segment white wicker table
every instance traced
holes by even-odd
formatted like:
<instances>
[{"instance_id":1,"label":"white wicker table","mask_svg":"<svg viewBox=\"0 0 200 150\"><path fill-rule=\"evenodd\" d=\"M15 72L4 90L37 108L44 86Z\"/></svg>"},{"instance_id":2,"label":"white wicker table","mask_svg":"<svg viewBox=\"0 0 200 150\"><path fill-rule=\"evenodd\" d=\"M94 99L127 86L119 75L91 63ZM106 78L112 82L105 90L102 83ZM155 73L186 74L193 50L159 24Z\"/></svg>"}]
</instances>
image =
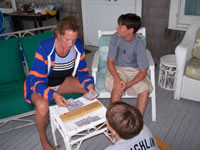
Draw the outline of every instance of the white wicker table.
<instances>
[{"instance_id":1,"label":"white wicker table","mask_svg":"<svg viewBox=\"0 0 200 150\"><path fill-rule=\"evenodd\" d=\"M63 138L65 144L66 150L79 150L80 146L82 142L83 141L96 135L104 133L113 143L114 141L114 140L108 131L105 125L105 117L106 109L104 106L98 109L80 117L73 119L69 121L65 122L62 121L59 116L64 113L68 112L68 109L64 107L59 107L56 105L54 106L50 106L49 111L50 109L50 120L52 129L53 139L56 147L57 146L58 146L55 133L57 129L58 130ZM79 126L74 123L78 121L79 121L88 117L90 116L93 117L93 116L97 116L101 118L100 119L83 126ZM74 100L79 100L84 104L83 106L94 102L99 100L96 99L92 101L86 100L86 99L82 97Z\"/></svg>"},{"instance_id":2,"label":"white wicker table","mask_svg":"<svg viewBox=\"0 0 200 150\"><path fill-rule=\"evenodd\" d=\"M176 73L176 59L175 55L166 55L160 58L160 63L159 78L158 83L160 87L165 89L168 90L174 90L175 77Z\"/></svg>"}]
</instances>

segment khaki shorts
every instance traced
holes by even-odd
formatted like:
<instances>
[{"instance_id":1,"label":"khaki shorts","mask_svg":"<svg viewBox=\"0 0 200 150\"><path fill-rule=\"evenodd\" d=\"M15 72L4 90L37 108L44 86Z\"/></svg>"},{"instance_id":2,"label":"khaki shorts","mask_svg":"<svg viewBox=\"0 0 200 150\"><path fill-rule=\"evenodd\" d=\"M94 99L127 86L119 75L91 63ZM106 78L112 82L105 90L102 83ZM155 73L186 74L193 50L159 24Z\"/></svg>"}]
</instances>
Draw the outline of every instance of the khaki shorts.
<instances>
[{"instance_id":1,"label":"khaki shorts","mask_svg":"<svg viewBox=\"0 0 200 150\"><path fill-rule=\"evenodd\" d=\"M127 89L127 94L130 96L136 96L144 91L148 90L150 95L153 89L152 85L150 81L146 76L144 79L135 84L131 87ZM116 69L121 79L127 82L131 81L139 72L139 70L131 67L121 67L115 66ZM106 71L105 85L105 89L106 87L107 91L112 92L114 80L112 75L108 69Z\"/></svg>"}]
</instances>

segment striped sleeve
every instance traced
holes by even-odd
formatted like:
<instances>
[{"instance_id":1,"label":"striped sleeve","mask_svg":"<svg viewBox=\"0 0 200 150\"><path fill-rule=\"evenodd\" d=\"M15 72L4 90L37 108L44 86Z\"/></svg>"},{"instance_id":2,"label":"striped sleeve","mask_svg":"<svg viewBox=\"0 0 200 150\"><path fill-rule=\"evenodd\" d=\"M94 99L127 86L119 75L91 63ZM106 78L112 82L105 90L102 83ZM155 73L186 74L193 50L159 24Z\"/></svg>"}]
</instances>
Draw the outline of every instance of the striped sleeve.
<instances>
[{"instance_id":1,"label":"striped sleeve","mask_svg":"<svg viewBox=\"0 0 200 150\"><path fill-rule=\"evenodd\" d=\"M85 54L84 49L81 43L81 47L80 45L79 49L81 53L81 56L79 64L77 71L76 77L77 76L80 82L84 87L85 90L88 91L87 87L89 86L87 85L94 84L94 80L92 76L89 75L88 69L85 59Z\"/></svg>"},{"instance_id":2,"label":"striped sleeve","mask_svg":"<svg viewBox=\"0 0 200 150\"><path fill-rule=\"evenodd\" d=\"M41 46L43 45L41 43L36 51L35 56L32 66L32 67L29 74L30 78L30 87L32 91L37 93L44 97L44 99L51 101L53 101L52 98L52 96L55 91L49 88L48 89L48 84L47 67L47 54L45 52L45 47ZM52 61L51 66L55 63L53 62Z\"/></svg>"}]
</instances>

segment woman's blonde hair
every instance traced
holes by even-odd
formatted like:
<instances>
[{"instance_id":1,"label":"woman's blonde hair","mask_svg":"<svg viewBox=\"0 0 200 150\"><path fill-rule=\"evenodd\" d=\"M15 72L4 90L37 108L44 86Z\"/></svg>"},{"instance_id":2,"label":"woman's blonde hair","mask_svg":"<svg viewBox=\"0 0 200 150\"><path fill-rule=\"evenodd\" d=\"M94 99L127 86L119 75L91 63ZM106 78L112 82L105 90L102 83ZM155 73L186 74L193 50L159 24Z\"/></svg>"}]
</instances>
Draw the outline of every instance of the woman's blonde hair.
<instances>
[{"instance_id":1,"label":"woman's blonde hair","mask_svg":"<svg viewBox=\"0 0 200 150\"><path fill-rule=\"evenodd\" d=\"M77 17L72 16L69 16L65 17L60 20L59 21L57 24L57 25L54 31L54 35L56 35L58 33L62 35L64 35L65 30L71 30L75 32L75 31L79 31L79 23L77 19L75 18Z\"/></svg>"}]
</instances>

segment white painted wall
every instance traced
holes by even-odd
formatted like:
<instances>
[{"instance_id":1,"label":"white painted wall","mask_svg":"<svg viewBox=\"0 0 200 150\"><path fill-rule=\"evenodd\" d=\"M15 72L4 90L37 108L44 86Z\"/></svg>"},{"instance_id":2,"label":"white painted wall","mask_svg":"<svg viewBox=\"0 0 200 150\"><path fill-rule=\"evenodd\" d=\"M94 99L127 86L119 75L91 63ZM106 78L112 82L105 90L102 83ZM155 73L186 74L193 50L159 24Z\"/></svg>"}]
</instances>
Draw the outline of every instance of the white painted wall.
<instances>
[{"instance_id":1,"label":"white painted wall","mask_svg":"<svg viewBox=\"0 0 200 150\"><path fill-rule=\"evenodd\" d=\"M100 29L106 31L110 30L114 30L117 26L117 21L118 17L122 14L129 13L135 13L140 16L141 16L142 10L142 1L140 0L81 0L82 11L83 25L83 32L85 45L90 45L97 46L98 44L98 38L97 31Z\"/></svg>"}]
</instances>

